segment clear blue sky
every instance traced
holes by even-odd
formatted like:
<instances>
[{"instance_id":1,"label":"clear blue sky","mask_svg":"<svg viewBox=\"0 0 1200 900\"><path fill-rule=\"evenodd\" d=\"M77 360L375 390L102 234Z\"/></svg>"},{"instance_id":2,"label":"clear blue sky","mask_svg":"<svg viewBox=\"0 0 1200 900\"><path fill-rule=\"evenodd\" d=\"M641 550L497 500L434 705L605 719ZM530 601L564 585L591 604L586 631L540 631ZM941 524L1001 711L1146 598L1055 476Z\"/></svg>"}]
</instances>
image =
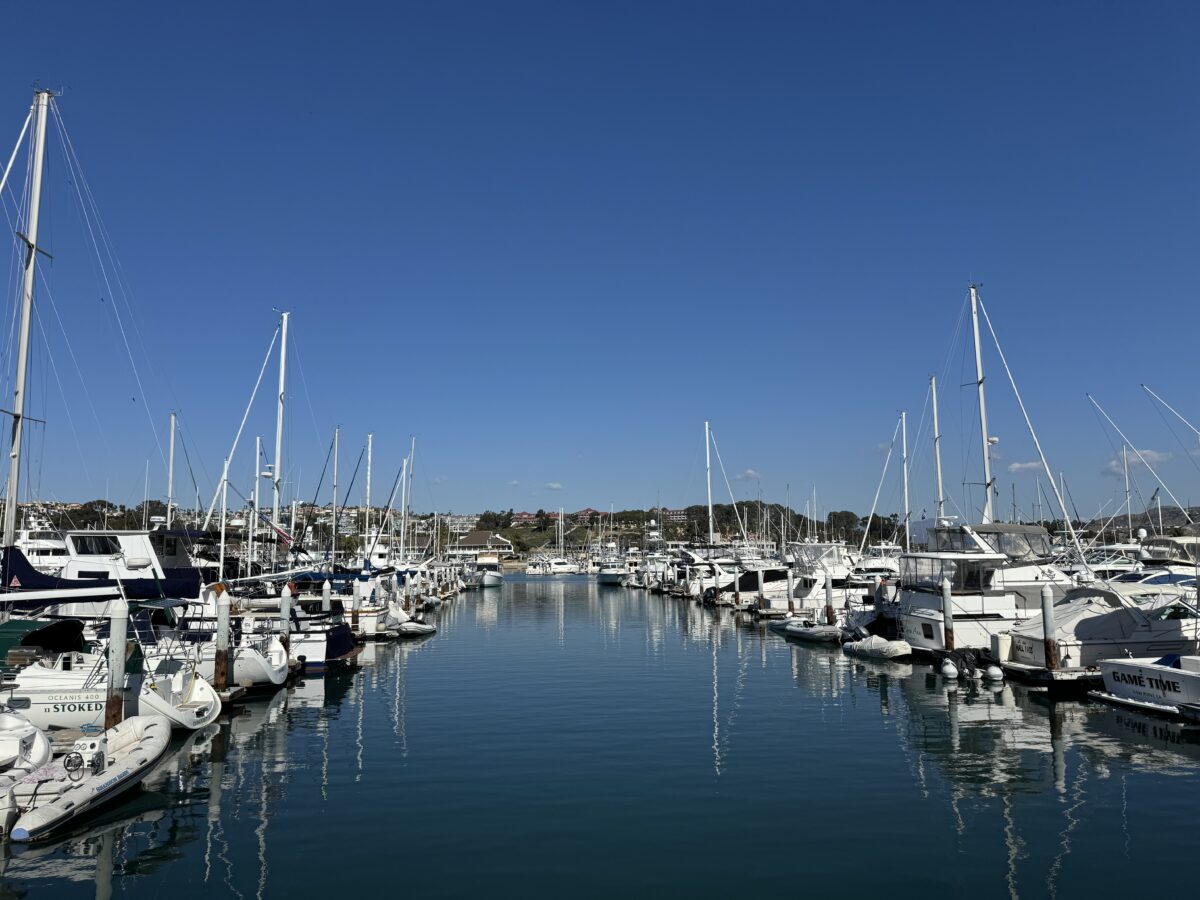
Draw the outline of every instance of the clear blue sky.
<instances>
[{"instance_id":1,"label":"clear blue sky","mask_svg":"<svg viewBox=\"0 0 1200 900\"><path fill-rule=\"evenodd\" d=\"M600 3L291 4L47 4L27 11L0 59L0 150L7 159L36 82L64 90L58 103L130 284L139 388L73 202L56 136L52 136L43 242L55 257L46 277L67 334L43 317L32 402L51 424L35 439L30 472L39 496L139 503L147 458L153 495L164 495L166 416L179 409L197 476L210 485L240 417L280 307L293 309L295 366L285 462L302 498L312 495L334 423L343 425L343 486L368 430L376 434L375 498L382 498L412 433L418 437L416 506L425 509L629 507L704 501L702 421L710 418L738 497L801 498L816 485L821 508L868 509L899 409L910 409L915 510L932 505L928 424L917 440L929 373L942 374L946 477L961 508L964 481L980 481L969 354L957 328L968 281L979 281L1054 468L1064 470L1081 513L1090 514L1120 487L1105 471L1114 450L1083 395L1089 390L1154 459L1179 498L1200 502L1195 440L1178 442L1137 386L1145 381L1190 417L1200 419L1192 369L1199 322L1191 270L1197 238L1198 9L1194 4ZM1023 509L1032 506L1034 474L1007 469L1036 458L993 351L988 350L989 396L1004 509L1015 481ZM272 436L271 373L246 433ZM898 478L888 478L882 506L900 508ZM246 491L253 463L242 451L236 485ZM11 356L5 353L4 396L11 398Z\"/></svg>"}]
</instances>

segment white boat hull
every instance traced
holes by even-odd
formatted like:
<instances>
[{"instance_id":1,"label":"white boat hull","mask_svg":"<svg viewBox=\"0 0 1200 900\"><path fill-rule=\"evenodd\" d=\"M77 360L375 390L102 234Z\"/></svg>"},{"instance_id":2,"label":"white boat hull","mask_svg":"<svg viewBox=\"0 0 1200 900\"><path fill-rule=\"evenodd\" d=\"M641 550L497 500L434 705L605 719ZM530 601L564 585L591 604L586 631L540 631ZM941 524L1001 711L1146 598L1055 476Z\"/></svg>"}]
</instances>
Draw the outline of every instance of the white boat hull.
<instances>
[{"instance_id":1,"label":"white boat hull","mask_svg":"<svg viewBox=\"0 0 1200 900\"><path fill-rule=\"evenodd\" d=\"M54 728L98 730L103 728L107 695L107 674L104 668L97 669L94 663L85 667L67 670L31 666L19 671L8 702L40 729ZM221 702L213 688L190 668L161 677L148 673L143 680L136 705L139 714L164 716L176 727L191 729L202 728L216 719L221 709Z\"/></svg>"},{"instance_id":2,"label":"white boat hull","mask_svg":"<svg viewBox=\"0 0 1200 900\"><path fill-rule=\"evenodd\" d=\"M945 649L945 641L943 617L940 611L919 608L900 611L899 617L899 637L910 644L913 650L929 653ZM997 616L993 617L956 617L954 621L954 645L956 650L990 650L992 635L1008 631L1018 620L1008 617Z\"/></svg>"},{"instance_id":3,"label":"white boat hull","mask_svg":"<svg viewBox=\"0 0 1200 900\"><path fill-rule=\"evenodd\" d=\"M1180 704L1200 704L1200 657L1185 656L1178 659L1181 668L1158 664L1155 658L1101 660L1099 664L1104 683L1105 693L1116 702L1128 701L1132 704L1177 713Z\"/></svg>"}]
</instances>

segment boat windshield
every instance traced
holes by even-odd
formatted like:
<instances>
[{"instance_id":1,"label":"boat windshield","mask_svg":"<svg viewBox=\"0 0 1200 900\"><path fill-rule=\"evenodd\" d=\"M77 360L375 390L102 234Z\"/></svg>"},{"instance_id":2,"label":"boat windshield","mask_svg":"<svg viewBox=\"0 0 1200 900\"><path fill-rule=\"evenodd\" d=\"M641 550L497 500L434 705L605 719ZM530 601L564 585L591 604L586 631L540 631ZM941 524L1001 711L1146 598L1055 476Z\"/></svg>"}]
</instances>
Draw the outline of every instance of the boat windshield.
<instances>
[{"instance_id":1,"label":"boat windshield","mask_svg":"<svg viewBox=\"0 0 1200 900\"><path fill-rule=\"evenodd\" d=\"M979 552L985 549L975 537L961 528L940 528L931 530L932 542L931 549L941 552L958 552L962 553Z\"/></svg>"},{"instance_id":2,"label":"boat windshield","mask_svg":"<svg viewBox=\"0 0 1200 900\"><path fill-rule=\"evenodd\" d=\"M1148 577L1149 573L1143 572L1129 572L1115 577L1109 580L1116 582L1129 583L1139 583Z\"/></svg>"},{"instance_id":3,"label":"boat windshield","mask_svg":"<svg viewBox=\"0 0 1200 900\"><path fill-rule=\"evenodd\" d=\"M816 544L808 545L800 544L796 546L798 558L808 564L824 568L842 565L844 561L843 556L843 546L839 544Z\"/></svg>"},{"instance_id":4,"label":"boat windshield","mask_svg":"<svg viewBox=\"0 0 1200 900\"><path fill-rule=\"evenodd\" d=\"M1150 612L1148 618L1155 621L1166 621L1189 620L1200 618L1197 614L1195 610L1185 605L1179 604L1172 604Z\"/></svg>"}]
</instances>

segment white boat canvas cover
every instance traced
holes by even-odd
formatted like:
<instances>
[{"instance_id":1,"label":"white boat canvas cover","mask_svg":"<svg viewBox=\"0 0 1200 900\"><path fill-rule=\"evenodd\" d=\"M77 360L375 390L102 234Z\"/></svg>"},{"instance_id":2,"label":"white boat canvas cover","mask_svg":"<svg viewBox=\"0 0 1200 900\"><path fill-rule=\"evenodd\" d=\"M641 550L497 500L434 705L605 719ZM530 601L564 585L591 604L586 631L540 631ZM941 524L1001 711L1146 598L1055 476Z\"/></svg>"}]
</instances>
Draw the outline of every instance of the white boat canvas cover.
<instances>
[{"instance_id":1,"label":"white boat canvas cover","mask_svg":"<svg viewBox=\"0 0 1200 900\"><path fill-rule=\"evenodd\" d=\"M1195 653L1200 639L1200 614L1195 607L1179 597L1161 597L1142 605L1132 604L1112 591L1096 587L1083 587L1070 592L1053 607L1055 623L1054 637L1059 649L1059 663L1063 666L1094 666L1100 659L1133 656L1159 656L1169 653ZM1014 661L1032 665L1045 665L1043 623L1040 613L1010 628Z\"/></svg>"}]
</instances>

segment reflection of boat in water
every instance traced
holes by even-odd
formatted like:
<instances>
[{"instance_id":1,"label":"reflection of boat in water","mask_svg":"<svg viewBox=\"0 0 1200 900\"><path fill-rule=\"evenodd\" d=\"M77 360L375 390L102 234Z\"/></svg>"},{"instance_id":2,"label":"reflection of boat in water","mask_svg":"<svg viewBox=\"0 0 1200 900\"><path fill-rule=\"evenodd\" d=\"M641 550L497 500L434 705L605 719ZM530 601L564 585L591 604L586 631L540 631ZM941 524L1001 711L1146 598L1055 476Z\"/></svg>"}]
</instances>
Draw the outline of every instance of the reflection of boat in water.
<instances>
[{"instance_id":1,"label":"reflection of boat in water","mask_svg":"<svg viewBox=\"0 0 1200 900\"><path fill-rule=\"evenodd\" d=\"M177 801L179 792L193 790L192 774L202 768L219 728L212 724L205 729L191 732L183 739L178 738L143 780L142 790L128 795L121 803L105 807L78 828L67 834L34 844L9 844L4 874L11 882L35 881L46 886L58 882L95 882L98 896L112 896L112 877L119 856L124 872L150 873L160 866L183 858L187 847L198 835L192 811Z\"/></svg>"},{"instance_id":2,"label":"reflection of boat in water","mask_svg":"<svg viewBox=\"0 0 1200 900\"><path fill-rule=\"evenodd\" d=\"M260 699L247 701L237 706L235 714L230 717L229 724L230 735L235 744L244 744L265 728L269 727L277 722L284 711L290 692L285 689Z\"/></svg>"}]
</instances>

